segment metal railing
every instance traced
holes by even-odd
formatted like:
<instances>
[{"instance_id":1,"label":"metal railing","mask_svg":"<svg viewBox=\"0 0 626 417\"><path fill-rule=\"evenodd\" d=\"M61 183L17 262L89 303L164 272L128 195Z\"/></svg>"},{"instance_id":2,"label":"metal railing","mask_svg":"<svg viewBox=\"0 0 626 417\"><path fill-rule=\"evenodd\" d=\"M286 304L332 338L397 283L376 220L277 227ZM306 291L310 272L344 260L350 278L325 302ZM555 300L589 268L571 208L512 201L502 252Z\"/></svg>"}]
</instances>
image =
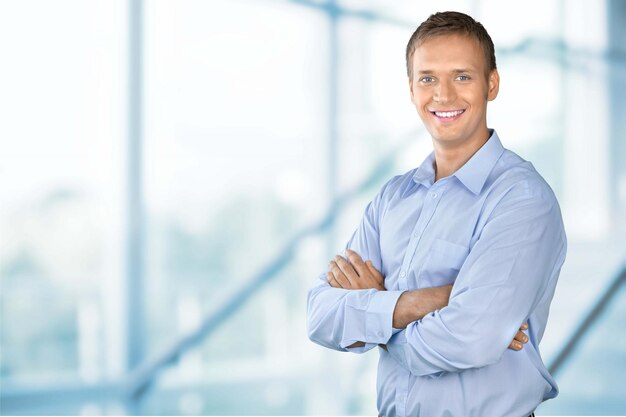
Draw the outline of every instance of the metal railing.
<instances>
[{"instance_id":1,"label":"metal railing","mask_svg":"<svg viewBox=\"0 0 626 417\"><path fill-rule=\"evenodd\" d=\"M556 354L554 359L548 366L549 372L554 376L560 372L566 362L573 354L583 338L600 318L616 295L622 285L626 284L626 264L625 264L594 304L571 335L564 344L560 351Z\"/></svg>"}]
</instances>

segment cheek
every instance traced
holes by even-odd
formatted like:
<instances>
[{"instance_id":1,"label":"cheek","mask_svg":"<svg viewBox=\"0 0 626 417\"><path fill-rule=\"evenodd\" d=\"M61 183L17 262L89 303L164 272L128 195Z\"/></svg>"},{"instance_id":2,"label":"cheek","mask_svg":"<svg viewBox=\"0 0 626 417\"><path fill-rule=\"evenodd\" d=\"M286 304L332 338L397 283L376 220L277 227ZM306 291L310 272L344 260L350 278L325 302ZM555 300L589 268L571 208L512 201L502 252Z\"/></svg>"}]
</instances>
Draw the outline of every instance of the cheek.
<instances>
[{"instance_id":1,"label":"cheek","mask_svg":"<svg viewBox=\"0 0 626 417\"><path fill-rule=\"evenodd\" d=\"M422 92L422 94L414 92L411 97L412 102L420 112L424 111L424 109L428 103L428 99Z\"/></svg>"}]
</instances>

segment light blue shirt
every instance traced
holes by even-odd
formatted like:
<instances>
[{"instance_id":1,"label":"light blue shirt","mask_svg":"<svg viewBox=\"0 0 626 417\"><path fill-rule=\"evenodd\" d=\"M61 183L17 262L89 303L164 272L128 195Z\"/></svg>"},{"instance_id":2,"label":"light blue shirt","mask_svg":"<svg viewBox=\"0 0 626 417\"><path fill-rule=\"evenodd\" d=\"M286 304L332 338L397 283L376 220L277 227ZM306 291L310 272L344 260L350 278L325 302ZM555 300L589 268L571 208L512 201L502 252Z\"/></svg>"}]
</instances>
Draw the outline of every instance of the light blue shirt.
<instances>
[{"instance_id":1,"label":"light blue shirt","mask_svg":"<svg viewBox=\"0 0 626 417\"><path fill-rule=\"evenodd\" d=\"M549 308L566 251L566 239L559 206L552 190L530 163L504 147L494 130L489 140L455 174L434 182L434 153L417 168L391 179L367 207L362 221L347 245L384 274L386 291L337 289L329 286L323 272L309 292L307 317L309 336L314 342L331 349L361 353L385 343L389 351L380 348L377 384L379 414L386 416L526 417L543 401L558 395L557 385L543 364L538 347L546 326ZM393 311L401 292L422 288L439 286L454 283L448 306L432 313L400 330L392 328ZM529 342L518 352L507 348L523 322L528 322ZM365 348L346 348L357 341L366 342Z\"/></svg>"}]
</instances>

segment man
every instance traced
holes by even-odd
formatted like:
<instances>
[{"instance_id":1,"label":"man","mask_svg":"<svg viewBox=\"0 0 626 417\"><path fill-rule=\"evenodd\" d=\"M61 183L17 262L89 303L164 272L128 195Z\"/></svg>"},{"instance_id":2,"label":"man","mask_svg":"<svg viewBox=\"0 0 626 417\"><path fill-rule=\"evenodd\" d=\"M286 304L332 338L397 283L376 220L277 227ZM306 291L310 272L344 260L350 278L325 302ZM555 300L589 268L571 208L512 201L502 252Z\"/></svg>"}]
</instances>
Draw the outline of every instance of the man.
<instances>
[{"instance_id":1,"label":"man","mask_svg":"<svg viewBox=\"0 0 626 417\"><path fill-rule=\"evenodd\" d=\"M434 151L418 168L390 179L367 207L362 221L347 245L344 257L336 256L308 294L308 336L318 344L335 350L361 353L379 346L379 360L377 384L379 414L386 416L501 416L528 417L542 401L557 396L558 388L543 364L537 348L545 329L550 304L566 251L566 241L559 206L551 189L529 162L503 147L495 131L486 127L486 104L497 97L499 85L493 43L483 26L467 15L455 12L435 13L419 26L408 43L406 57L411 99L432 139Z\"/></svg>"}]
</instances>

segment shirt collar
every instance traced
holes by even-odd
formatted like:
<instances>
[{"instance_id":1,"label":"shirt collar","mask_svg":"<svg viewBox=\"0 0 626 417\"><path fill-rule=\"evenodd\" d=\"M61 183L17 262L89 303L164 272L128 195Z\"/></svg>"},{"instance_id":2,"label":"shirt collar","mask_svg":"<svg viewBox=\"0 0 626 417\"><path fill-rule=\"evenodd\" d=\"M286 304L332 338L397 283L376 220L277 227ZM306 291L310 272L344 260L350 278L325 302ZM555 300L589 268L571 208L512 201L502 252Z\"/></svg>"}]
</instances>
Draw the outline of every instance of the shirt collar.
<instances>
[{"instance_id":1,"label":"shirt collar","mask_svg":"<svg viewBox=\"0 0 626 417\"><path fill-rule=\"evenodd\" d=\"M434 167L435 163L435 155L433 150L417 169L413 177L413 179L416 183L424 185L428 188L434 183L435 171Z\"/></svg>"},{"instance_id":2,"label":"shirt collar","mask_svg":"<svg viewBox=\"0 0 626 417\"><path fill-rule=\"evenodd\" d=\"M491 136L483 146L459 169L453 174L463 185L476 195L480 193L489 174L502 154L504 149L498 136L495 130L491 130ZM435 159L434 151L425 159L417 170L413 177L414 181L427 187L431 187L434 181L435 173L434 167Z\"/></svg>"},{"instance_id":3,"label":"shirt collar","mask_svg":"<svg viewBox=\"0 0 626 417\"><path fill-rule=\"evenodd\" d=\"M475 194L479 194L485 183L489 174L504 151L504 148L495 130L492 130L490 137L484 145L459 169L453 175Z\"/></svg>"}]
</instances>

